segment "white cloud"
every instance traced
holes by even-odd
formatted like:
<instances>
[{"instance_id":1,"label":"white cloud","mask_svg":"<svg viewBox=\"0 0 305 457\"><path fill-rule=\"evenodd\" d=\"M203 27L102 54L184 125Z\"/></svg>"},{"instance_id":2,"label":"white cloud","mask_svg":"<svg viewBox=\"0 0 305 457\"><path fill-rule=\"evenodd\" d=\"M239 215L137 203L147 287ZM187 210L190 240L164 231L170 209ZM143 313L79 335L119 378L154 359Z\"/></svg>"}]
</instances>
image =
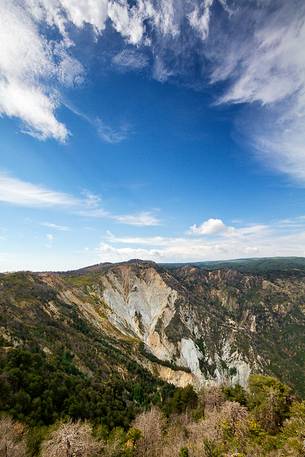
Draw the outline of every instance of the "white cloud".
<instances>
[{"instance_id":1,"label":"white cloud","mask_svg":"<svg viewBox=\"0 0 305 457\"><path fill-rule=\"evenodd\" d=\"M3 173L0 173L0 201L3 202L20 206L31 207L77 207L79 204L79 200L71 195L65 193L54 191L43 186L20 180Z\"/></svg>"},{"instance_id":2,"label":"white cloud","mask_svg":"<svg viewBox=\"0 0 305 457\"><path fill-rule=\"evenodd\" d=\"M126 139L129 135L131 131L130 127L126 124L124 124L117 128L112 127L106 124L101 118L97 119L95 123L99 137L105 142L111 144L116 144L121 142Z\"/></svg>"},{"instance_id":3,"label":"white cloud","mask_svg":"<svg viewBox=\"0 0 305 457\"><path fill-rule=\"evenodd\" d=\"M146 2L140 2L139 5L135 5L131 8L126 0L121 2L117 2L113 1L109 3L109 8L108 13L114 27L116 31L122 35L131 44L135 45L140 43L143 37L145 31L144 20L146 16Z\"/></svg>"},{"instance_id":4,"label":"white cloud","mask_svg":"<svg viewBox=\"0 0 305 457\"><path fill-rule=\"evenodd\" d=\"M113 215L112 218L113 219L119 222L130 225L139 226L153 226L160 225L160 221L159 220L155 215L150 212L146 211L134 214L118 215Z\"/></svg>"},{"instance_id":5,"label":"white cloud","mask_svg":"<svg viewBox=\"0 0 305 457\"><path fill-rule=\"evenodd\" d=\"M131 49L124 49L112 58L112 61L115 65L124 70L140 70L147 66L148 62L148 58L145 54L135 50Z\"/></svg>"},{"instance_id":6,"label":"white cloud","mask_svg":"<svg viewBox=\"0 0 305 457\"><path fill-rule=\"evenodd\" d=\"M97 33L99 33L104 29L107 18L108 12L108 0L60 0L59 2L67 15L68 19L77 27L83 27L86 23L92 25Z\"/></svg>"},{"instance_id":7,"label":"white cloud","mask_svg":"<svg viewBox=\"0 0 305 457\"><path fill-rule=\"evenodd\" d=\"M57 119L56 112L61 103L60 85L69 86L80 84L84 78L84 69L80 62L73 58L70 52L74 44L67 32L72 23L75 27L82 28L86 24L90 24L98 35L104 28L108 12L108 0L3 0L0 5L0 114L21 120L23 125L22 131L40 139L54 138L60 141L65 141L69 134L67 127ZM58 38L47 37L46 25L57 28ZM43 35L42 27L45 31Z\"/></svg>"},{"instance_id":8,"label":"white cloud","mask_svg":"<svg viewBox=\"0 0 305 457\"><path fill-rule=\"evenodd\" d=\"M211 218L199 225L194 224L190 227L189 232L193 234L202 235L214 235L224 231L228 229L221 219L215 219Z\"/></svg>"},{"instance_id":9,"label":"white cloud","mask_svg":"<svg viewBox=\"0 0 305 457\"><path fill-rule=\"evenodd\" d=\"M57 119L57 109L62 104L61 85L73 85L81 83L85 76L83 67L71 54L75 45L70 35L71 26L81 29L86 25L92 27L97 38L102 34L107 22L131 45L152 47L155 58L153 73L158 80L165 81L172 73L163 60L159 50L166 49L167 41L178 38L184 21L191 14L190 19L195 28L202 28L203 19L193 15L199 8L199 1L184 2L180 0L139 0L133 3L123 0L2 0L0 7L0 92L0 114L20 119L24 126L22 130L40 139L53 138L64 142L69 134L68 128ZM113 58L113 62L121 68L143 68L146 64L146 55L130 48L123 50ZM113 144L125 138L127 133L124 126L117 129L110 128L102 119L98 128L101 138ZM203 17L209 14L212 0L205 0ZM47 26L56 31L49 36Z\"/></svg>"},{"instance_id":10,"label":"white cloud","mask_svg":"<svg viewBox=\"0 0 305 457\"><path fill-rule=\"evenodd\" d=\"M70 228L67 226L60 225L48 222L42 222L40 225L59 231L70 231Z\"/></svg>"},{"instance_id":11,"label":"white cloud","mask_svg":"<svg viewBox=\"0 0 305 457\"><path fill-rule=\"evenodd\" d=\"M49 94L41 79L46 75L55 76L56 69L50 55L49 45L40 34L36 26L23 9L18 6L16 2L3 0L0 4L0 114L21 119L24 125L24 130L33 135L43 139L51 136L63 142L68 134L66 127L55 118L55 111L58 105L58 100L54 91Z\"/></svg>"},{"instance_id":12,"label":"white cloud","mask_svg":"<svg viewBox=\"0 0 305 457\"><path fill-rule=\"evenodd\" d=\"M23 131L40 139L54 138L60 141L65 141L69 134L68 128L57 119L57 110L63 101L60 92L60 85L73 85L81 83L84 78L84 70L80 62L71 56L74 44L69 34L72 25L80 29L87 25L91 26L98 37L105 28L108 18L113 28L131 45L149 45L152 41L151 32L155 31L162 37L175 37L179 34L183 17L191 11L190 6L186 6L183 1L163 0L140 0L132 5L125 0L3 0L0 5L0 114L19 119L23 122ZM115 64L125 68L143 68L146 64L146 57L142 54L131 49L120 52L113 60ZM100 136L106 141L113 143L119 142L127 136L125 127L114 130L102 121L99 126ZM164 80L170 74L156 55L156 66L154 73L159 80ZM57 29L48 39L46 25Z\"/></svg>"},{"instance_id":13,"label":"white cloud","mask_svg":"<svg viewBox=\"0 0 305 457\"><path fill-rule=\"evenodd\" d=\"M127 139L132 132L132 129L129 123L124 122L115 127L111 126L102 119L98 117L98 118L93 119L88 115L82 112L71 103L66 101L64 103L67 108L75 114L87 122L96 129L98 135L102 141L110 144L114 144L119 143Z\"/></svg>"},{"instance_id":14,"label":"white cloud","mask_svg":"<svg viewBox=\"0 0 305 457\"><path fill-rule=\"evenodd\" d=\"M243 132L245 140L254 148L259 158L270 167L287 174L301 182L305 183L305 60L304 56L305 28L305 3L301 0L284 1L280 0L275 4L270 0L263 2L242 2L207 0L202 1L192 0L188 2L142 0L129 7L127 0L120 3L112 2L112 7L116 14L110 14L115 28L132 44L150 46L153 58L152 72L155 79L163 81L175 76L184 75L186 84L191 85L193 76L188 63L199 56L202 64L202 79L199 83L204 84L208 78L211 85L220 82L225 82L223 95L218 99L218 103L241 103L249 107L249 113L246 117L243 109L237 125ZM188 21L193 34L184 25ZM202 46L198 48L198 35L202 41Z\"/></svg>"},{"instance_id":15,"label":"white cloud","mask_svg":"<svg viewBox=\"0 0 305 457\"><path fill-rule=\"evenodd\" d=\"M144 44L149 45L152 43L151 30L155 31L164 37L174 37L179 35L181 22L185 14L184 8L189 9L187 5L181 0L140 0L132 4L126 0L117 1L111 0L108 6L108 15L112 22L114 29L124 37L128 43L135 45Z\"/></svg>"},{"instance_id":16,"label":"white cloud","mask_svg":"<svg viewBox=\"0 0 305 457\"><path fill-rule=\"evenodd\" d=\"M279 2L278 7L270 11L267 5L265 9L266 15L261 21L255 21L259 11L247 9L248 15L245 20L250 26L248 30L248 40L243 40L243 35L235 34L232 43L228 42L223 52L223 61L216 69L212 78L215 81L233 76L233 82L220 101L227 102L253 102L257 101L263 104L278 102L304 88L304 76L305 64L303 44L305 38L304 5L297 12L286 2ZM251 28L250 22L254 18L254 24ZM238 20L242 19L239 12ZM222 39L226 38L225 32ZM228 48L231 52L227 54Z\"/></svg>"},{"instance_id":17,"label":"white cloud","mask_svg":"<svg viewBox=\"0 0 305 457\"><path fill-rule=\"evenodd\" d=\"M200 35L203 40L207 39L209 32L209 27L211 11L211 8L215 0L205 0L203 3L203 11L201 15L199 7L195 6L194 10L189 14L188 18L191 25Z\"/></svg>"},{"instance_id":18,"label":"white cloud","mask_svg":"<svg viewBox=\"0 0 305 457\"><path fill-rule=\"evenodd\" d=\"M143 226L152 226L161 224L154 214L148 211L138 213L124 214L113 214L102 207L100 197L87 191L83 192L83 197L77 197L70 194L56 191L43 186L24 181L0 172L0 202L20 206L32 208L53 208L70 210L69 213L85 217L102 218L107 218L126 225ZM68 229L66 227L45 222L41 225L60 230Z\"/></svg>"},{"instance_id":19,"label":"white cloud","mask_svg":"<svg viewBox=\"0 0 305 457\"><path fill-rule=\"evenodd\" d=\"M248 106L248 112L243 111L237 122L237 127L243 134L244 139L255 149L260 159L270 167L287 174L304 184L305 178L305 61L303 44L305 40L305 3L297 0L291 2L279 1L276 8L271 2L250 5L235 11L232 17L232 27L223 28L221 33L209 49L209 56L214 65L210 82L229 81L229 87L220 99L218 103L242 103ZM237 33L235 28L240 24Z\"/></svg>"},{"instance_id":20,"label":"white cloud","mask_svg":"<svg viewBox=\"0 0 305 457\"><path fill-rule=\"evenodd\" d=\"M146 64L145 50L149 49L153 77L161 82L181 74L189 87L193 84L192 62L195 54L202 66L199 84L224 82L224 91L217 103L240 103L252 107L246 123L244 111L237 125L259 156L267 165L304 183L305 179L305 136L303 127L305 122L305 63L303 45L305 38L305 3L301 0L284 1L242 2L236 8L236 2L218 0L139 0L132 2L120 0L1 0L0 9L0 115L20 119L23 131L41 139L54 138L63 142L69 137L69 130L58 118L58 109L62 103L61 86L81 84L85 77L84 67L72 55L75 44L69 34L72 26L81 29L88 25L93 29L96 40L100 37L107 24L118 32L129 46L113 56L113 63L120 68L131 69L142 69ZM97 126L101 138L108 143L116 143L125 139L130 129L124 125L114 129L100 119ZM46 26L53 27L54 33L48 37L48 30Z\"/></svg>"},{"instance_id":21,"label":"white cloud","mask_svg":"<svg viewBox=\"0 0 305 457\"><path fill-rule=\"evenodd\" d=\"M305 219L295 218L300 224L296 227L292 224L283 229L281 221L277 221L270 224L255 224L237 227L231 227L223 232L219 232L209 239L202 234L195 237L165 237L161 236L147 237L131 237L117 236L108 232L97 249L100 261L121 261L133 258L139 258L161 262L184 262L241 258L256 256L262 257L267 256L305 256Z\"/></svg>"},{"instance_id":22,"label":"white cloud","mask_svg":"<svg viewBox=\"0 0 305 457\"><path fill-rule=\"evenodd\" d=\"M98 248L98 252L99 258L101 262L117 262L124 261L135 258L146 259L159 259L160 257L159 252L155 250L151 249L152 250L138 248L134 248L126 247L118 248L114 247L109 244L105 243L101 243Z\"/></svg>"}]
</instances>

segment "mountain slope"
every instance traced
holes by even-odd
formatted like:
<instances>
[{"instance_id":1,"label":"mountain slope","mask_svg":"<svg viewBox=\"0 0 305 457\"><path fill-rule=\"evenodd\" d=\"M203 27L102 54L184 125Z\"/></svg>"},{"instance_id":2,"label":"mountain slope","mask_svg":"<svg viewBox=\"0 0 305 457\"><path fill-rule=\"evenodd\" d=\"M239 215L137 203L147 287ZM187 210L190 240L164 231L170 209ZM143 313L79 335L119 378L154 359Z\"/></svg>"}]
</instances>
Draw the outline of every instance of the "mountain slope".
<instances>
[{"instance_id":1,"label":"mountain slope","mask_svg":"<svg viewBox=\"0 0 305 457\"><path fill-rule=\"evenodd\" d=\"M170 268L136 260L119 264L103 264L68 273L26 273L4 274L0 276L1 329L2 345L6 351L11 347L22 344L35 344L48 353L54 353L64 348L74 354L76 364L84 372L94 372L102 367L105 376L114 371L126 377L130 376L130 366L137 367L174 384L184 386L190 383L199 386L207 382L231 382L246 385L250 371L273 374L292 385L301 395L305 394L303 383L305 368L304 334L305 330L305 276L302 270L276 271L246 273L231 268L207 270L193 265L178 266Z\"/></svg>"}]
</instances>

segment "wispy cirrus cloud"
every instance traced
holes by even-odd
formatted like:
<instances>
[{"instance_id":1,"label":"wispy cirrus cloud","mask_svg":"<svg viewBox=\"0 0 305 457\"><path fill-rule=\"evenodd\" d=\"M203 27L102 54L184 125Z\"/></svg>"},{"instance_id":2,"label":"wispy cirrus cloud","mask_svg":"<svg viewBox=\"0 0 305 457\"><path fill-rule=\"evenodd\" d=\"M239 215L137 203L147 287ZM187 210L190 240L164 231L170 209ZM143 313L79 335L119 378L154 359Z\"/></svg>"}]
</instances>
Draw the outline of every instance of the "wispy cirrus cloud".
<instances>
[{"instance_id":1,"label":"wispy cirrus cloud","mask_svg":"<svg viewBox=\"0 0 305 457\"><path fill-rule=\"evenodd\" d=\"M65 100L64 103L67 108L76 115L83 119L95 129L99 137L103 142L111 144L116 144L121 142L127 139L133 132L132 128L130 124L126 122L122 122L115 126L106 121L100 117L93 118L88 115L84 113L73 105L72 103Z\"/></svg>"},{"instance_id":2,"label":"wispy cirrus cloud","mask_svg":"<svg viewBox=\"0 0 305 457\"><path fill-rule=\"evenodd\" d=\"M269 1L261 3L257 2L249 3L238 9L231 16L227 26L223 28L217 39L211 39L208 54L212 64L211 83L226 82L226 87L217 104L243 104L242 114L236 119L236 127L243 136L243 140L255 150L257 155L267 166L290 176L301 183L305 183L305 136L304 132L305 112L305 61L303 45L305 38L305 5L303 1L293 0L289 2L281 1L273 2ZM237 34L235 30L239 23L240 26Z\"/></svg>"},{"instance_id":3,"label":"wispy cirrus cloud","mask_svg":"<svg viewBox=\"0 0 305 457\"><path fill-rule=\"evenodd\" d=\"M46 227L55 230L59 231L63 231L66 232L71 230L70 227L61 225L48 222L42 222L40 225L44 227Z\"/></svg>"},{"instance_id":4,"label":"wispy cirrus cloud","mask_svg":"<svg viewBox=\"0 0 305 457\"><path fill-rule=\"evenodd\" d=\"M97 132L100 138L105 142L111 144L115 144L119 143L123 141L129 137L132 131L131 126L126 123L124 123L115 128L115 127L111 126L104 121L100 118L95 120L94 125L96 126Z\"/></svg>"},{"instance_id":5,"label":"wispy cirrus cloud","mask_svg":"<svg viewBox=\"0 0 305 457\"><path fill-rule=\"evenodd\" d=\"M70 30L81 32L84 27L91 27L94 37L102 43L105 27L112 27L126 43L109 58L119 68L142 70L146 65L154 78L160 81L170 80L183 82L189 87L209 87L216 84L221 94L215 102L219 104L241 104L243 113L236 121L236 125L245 140L266 165L305 184L305 139L304 135L305 109L305 63L303 45L305 38L305 5L303 0L249 1L237 3L232 0L191 0L186 2L181 0L139 0L132 2L125 0L78 0L3 0L0 5L0 115L21 119L23 131L40 139L54 138L63 142L69 137L69 129L58 117L58 109L63 102L62 88L80 84L86 76L82 63L73 56L74 44ZM124 140L130 132L124 124L114 127L103 119L97 122L97 129L103 141L114 144ZM48 35L51 28L57 32Z\"/></svg>"},{"instance_id":6,"label":"wispy cirrus cloud","mask_svg":"<svg viewBox=\"0 0 305 457\"><path fill-rule=\"evenodd\" d=\"M146 211L134 214L120 215L113 216L112 218L117 221L123 223L130 225L139 226L153 226L160 225L160 221L153 213Z\"/></svg>"},{"instance_id":7,"label":"wispy cirrus cloud","mask_svg":"<svg viewBox=\"0 0 305 457\"><path fill-rule=\"evenodd\" d=\"M80 31L86 26L91 27L96 39L100 38L106 26L111 27L118 32L129 45L149 47L154 46L154 34L157 39L180 36L182 22L186 19L190 22L195 21L195 11L200 2L196 0L189 2L166 0L142 0L131 3L126 0L80 0L76 2L72 0L3 0L0 5L0 114L22 120L23 131L40 139L54 138L62 142L68 138L69 130L57 117L57 110L63 102L61 91L62 87L78 85L85 79L85 71L80 61L73 56L73 48L75 44L69 31L76 30ZM140 69L146 65L147 59L144 53L130 48L123 50L113 57L113 61L119 68ZM115 131L103 122L100 128L102 138L111 143L120 141L125 134L123 127ZM170 73L160 61L160 56L156 55L156 67L153 73L157 76L162 74L163 80ZM214 0L205 0L204 16L208 14Z\"/></svg>"},{"instance_id":8,"label":"wispy cirrus cloud","mask_svg":"<svg viewBox=\"0 0 305 457\"><path fill-rule=\"evenodd\" d=\"M44 186L33 184L29 182L21 180L4 173L0 173L0 202L21 206L30 207L63 207L61 208L69 207L71 208L79 206L80 200L69 194L52 190Z\"/></svg>"},{"instance_id":9,"label":"wispy cirrus cloud","mask_svg":"<svg viewBox=\"0 0 305 457\"><path fill-rule=\"evenodd\" d=\"M140 70L144 68L148 65L148 58L145 54L133 49L124 49L117 54L116 53L112 59L112 63L117 67L123 71L127 71Z\"/></svg>"},{"instance_id":10,"label":"wispy cirrus cloud","mask_svg":"<svg viewBox=\"0 0 305 457\"><path fill-rule=\"evenodd\" d=\"M78 197L70 194L53 190L41 185L30 183L0 172L0 202L17 206L32 208L50 208L62 210L64 209L73 214L85 217L102 218L106 218L116 221L121 224L143 226L149 226L158 225L160 222L153 213L149 211L129 214L113 214L102 207L100 197L87 191L83 192L83 195ZM69 228L46 222L41 225L58 230L66 230Z\"/></svg>"}]
</instances>

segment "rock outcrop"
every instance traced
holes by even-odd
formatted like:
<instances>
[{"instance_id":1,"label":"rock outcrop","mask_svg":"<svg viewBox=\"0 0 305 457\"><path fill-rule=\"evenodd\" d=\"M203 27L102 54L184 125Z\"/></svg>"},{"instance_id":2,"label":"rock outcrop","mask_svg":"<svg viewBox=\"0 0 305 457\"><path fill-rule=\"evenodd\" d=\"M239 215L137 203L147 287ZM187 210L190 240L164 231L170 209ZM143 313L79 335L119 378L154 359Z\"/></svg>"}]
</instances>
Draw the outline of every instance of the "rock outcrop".
<instances>
[{"instance_id":1,"label":"rock outcrop","mask_svg":"<svg viewBox=\"0 0 305 457\"><path fill-rule=\"evenodd\" d=\"M194 266L162 267L151 262L131 261L119 264L104 264L69 273L23 273L12 275L1 275L0 286L4 292L2 296L3 315L7 321L1 335L8 345L10 340L15 346L23 338L32 338L46 350L52 351L52 345L34 334L35 319L44 322L39 327L60 323L69 335L76 324L98 355L102 349L90 335L100 335L107 339L107 343L161 378L179 386L184 386L191 383L197 387L209 383L238 383L245 386L252 371L273 374L294 385L300 391L305 369L304 349L305 313L305 275L296 273L250 274L231 269L207 270ZM79 365L85 369L91 369L84 356L78 352ZM18 294L19 287L23 288L22 295ZM110 368L111 362L107 358L107 364ZM26 295L27 288L33 290Z\"/></svg>"}]
</instances>

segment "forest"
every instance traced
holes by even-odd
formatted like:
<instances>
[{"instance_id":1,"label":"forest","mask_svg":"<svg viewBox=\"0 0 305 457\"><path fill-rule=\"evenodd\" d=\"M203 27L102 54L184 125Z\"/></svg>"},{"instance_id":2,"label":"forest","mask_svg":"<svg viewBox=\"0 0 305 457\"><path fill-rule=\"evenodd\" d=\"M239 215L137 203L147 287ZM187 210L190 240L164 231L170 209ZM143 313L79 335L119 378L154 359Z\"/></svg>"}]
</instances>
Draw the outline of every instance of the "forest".
<instances>
[{"instance_id":1,"label":"forest","mask_svg":"<svg viewBox=\"0 0 305 457\"><path fill-rule=\"evenodd\" d=\"M43 353L18 348L1 357L0 392L0 457L9 457L196 457L305 456L305 403L295 395L290 387L273 377L256 374L251 375L247 391L240 386L210 385L197 392L190 386L176 388L163 382L158 383L148 376L140 376L137 382L125 381L117 376L112 379L102 379L96 374L94 378L84 375L74 365L73 358L66 353L54 360L47 359Z\"/></svg>"}]
</instances>

